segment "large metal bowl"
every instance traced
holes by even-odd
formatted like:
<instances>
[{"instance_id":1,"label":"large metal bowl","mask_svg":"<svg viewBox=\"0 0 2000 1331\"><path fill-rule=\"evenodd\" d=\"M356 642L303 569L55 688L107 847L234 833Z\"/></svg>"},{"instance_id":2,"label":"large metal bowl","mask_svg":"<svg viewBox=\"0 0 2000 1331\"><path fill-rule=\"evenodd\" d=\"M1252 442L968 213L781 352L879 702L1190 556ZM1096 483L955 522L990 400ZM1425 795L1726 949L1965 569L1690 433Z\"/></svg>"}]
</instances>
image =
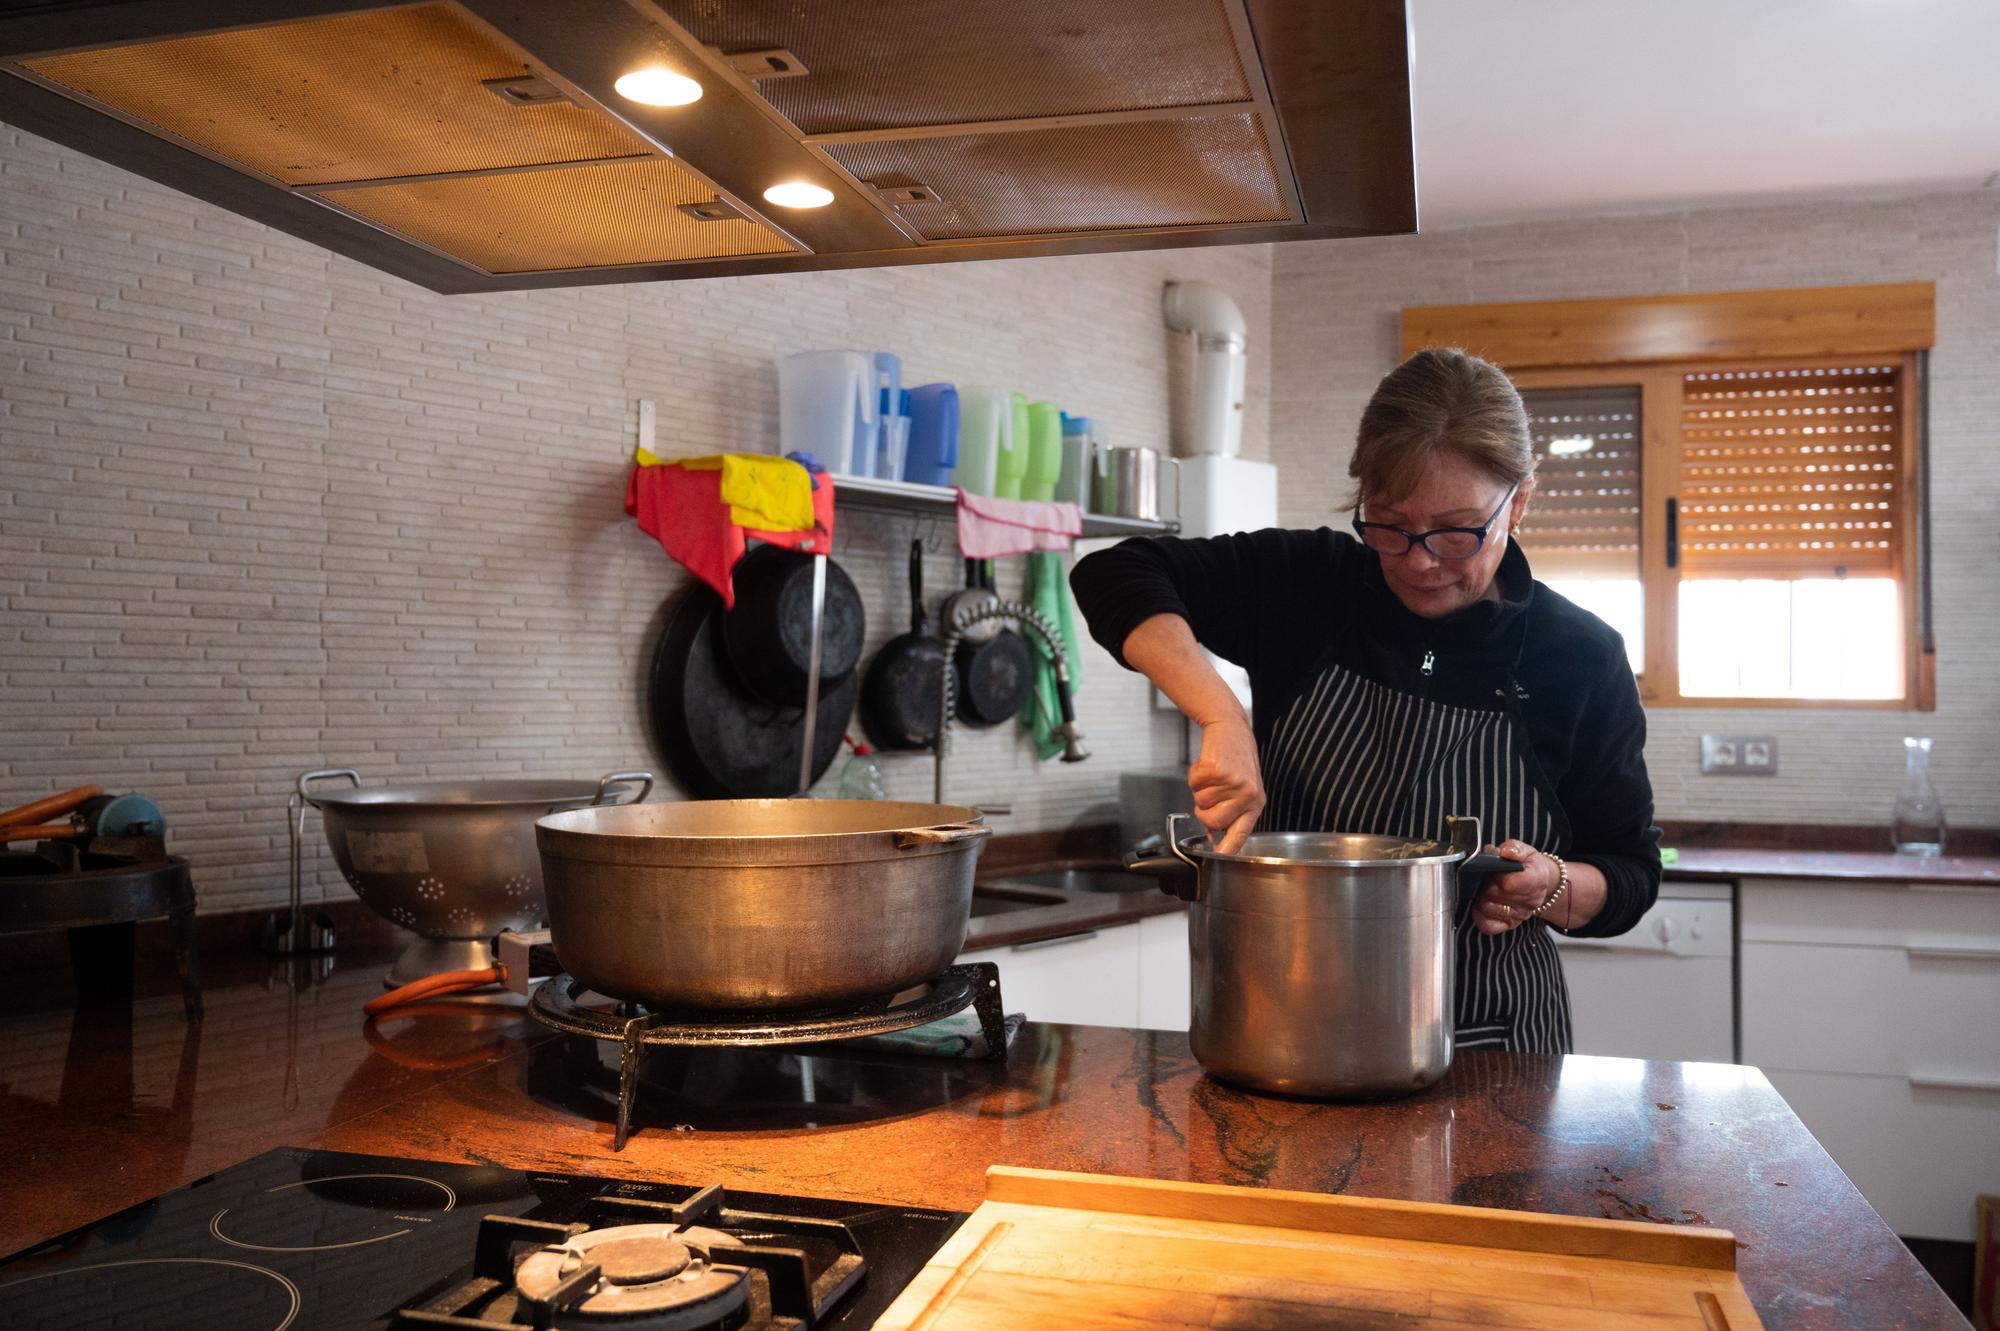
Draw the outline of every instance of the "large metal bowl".
<instances>
[{"instance_id":1,"label":"large metal bowl","mask_svg":"<svg viewBox=\"0 0 2000 1331\"><path fill-rule=\"evenodd\" d=\"M412 948L398 961L389 978L398 983L466 964L484 964L485 942L504 929L537 929L547 913L541 862L534 845L534 820L550 813L604 803L637 787L634 803L650 793L654 777L646 772L613 773L594 780L502 780L364 788L353 769L324 769L300 775L297 793L322 812L327 843L344 878L362 900L384 917L437 946ZM350 782L349 789L323 784L339 779Z\"/></svg>"},{"instance_id":2,"label":"large metal bowl","mask_svg":"<svg viewBox=\"0 0 2000 1331\"><path fill-rule=\"evenodd\" d=\"M936 976L952 963L965 942L977 854L990 831L969 807L880 801L736 800L582 809L545 817L536 823L555 951L567 971L601 994L662 1007L742 1011L804 1011L844 1006L887 996Z\"/></svg>"}]
</instances>

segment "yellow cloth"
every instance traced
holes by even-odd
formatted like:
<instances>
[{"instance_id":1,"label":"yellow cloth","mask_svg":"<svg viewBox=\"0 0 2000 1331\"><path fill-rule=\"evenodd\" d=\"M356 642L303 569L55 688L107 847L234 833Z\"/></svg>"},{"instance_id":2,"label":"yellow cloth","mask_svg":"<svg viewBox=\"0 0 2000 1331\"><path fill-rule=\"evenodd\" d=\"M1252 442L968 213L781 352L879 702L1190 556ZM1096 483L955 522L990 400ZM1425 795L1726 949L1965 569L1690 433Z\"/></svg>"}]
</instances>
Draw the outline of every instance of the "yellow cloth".
<instances>
[{"instance_id":1,"label":"yellow cloth","mask_svg":"<svg viewBox=\"0 0 2000 1331\"><path fill-rule=\"evenodd\" d=\"M787 532L811 530L814 524L812 477L805 467L786 458L763 455L725 454L667 461L640 447L634 457L640 466L677 465L692 471L721 471L720 498L730 505L730 520L739 526L761 531Z\"/></svg>"}]
</instances>

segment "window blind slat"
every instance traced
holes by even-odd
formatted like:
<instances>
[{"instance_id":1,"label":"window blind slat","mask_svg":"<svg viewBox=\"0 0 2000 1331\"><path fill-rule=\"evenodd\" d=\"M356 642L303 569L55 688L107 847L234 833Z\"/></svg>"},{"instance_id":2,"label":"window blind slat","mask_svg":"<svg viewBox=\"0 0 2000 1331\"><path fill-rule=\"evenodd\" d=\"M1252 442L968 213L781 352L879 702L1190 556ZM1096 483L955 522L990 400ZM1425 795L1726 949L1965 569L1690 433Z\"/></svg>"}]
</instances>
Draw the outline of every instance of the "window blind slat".
<instances>
[{"instance_id":1,"label":"window blind slat","mask_svg":"<svg viewBox=\"0 0 2000 1331\"><path fill-rule=\"evenodd\" d=\"M1540 577L1637 578L1639 563L1640 501L1640 397L1635 387L1617 386L1602 388L1529 390L1523 393L1537 462L1535 493L1518 538Z\"/></svg>"}]
</instances>

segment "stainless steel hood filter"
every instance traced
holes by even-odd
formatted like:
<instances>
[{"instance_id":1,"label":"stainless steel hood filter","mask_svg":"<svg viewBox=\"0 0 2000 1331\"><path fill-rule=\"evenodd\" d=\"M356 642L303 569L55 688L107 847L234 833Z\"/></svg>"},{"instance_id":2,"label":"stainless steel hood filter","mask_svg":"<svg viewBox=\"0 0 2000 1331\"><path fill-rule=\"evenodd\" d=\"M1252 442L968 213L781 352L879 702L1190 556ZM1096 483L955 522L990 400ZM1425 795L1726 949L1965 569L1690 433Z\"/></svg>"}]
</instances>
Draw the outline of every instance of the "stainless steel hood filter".
<instances>
[{"instance_id":1,"label":"stainless steel hood filter","mask_svg":"<svg viewBox=\"0 0 2000 1331\"><path fill-rule=\"evenodd\" d=\"M1006 4L945 0L449 0L394 5L338 0L135 0L0 11L0 118L438 290L456 291L1391 232L1414 229L1405 22L1401 2L1303 6L1276 0L1017 0ZM658 63L701 82L703 98L678 109L640 106L612 90L619 73ZM763 188L787 179L819 183L836 197L825 209L785 209L764 202Z\"/></svg>"}]
</instances>

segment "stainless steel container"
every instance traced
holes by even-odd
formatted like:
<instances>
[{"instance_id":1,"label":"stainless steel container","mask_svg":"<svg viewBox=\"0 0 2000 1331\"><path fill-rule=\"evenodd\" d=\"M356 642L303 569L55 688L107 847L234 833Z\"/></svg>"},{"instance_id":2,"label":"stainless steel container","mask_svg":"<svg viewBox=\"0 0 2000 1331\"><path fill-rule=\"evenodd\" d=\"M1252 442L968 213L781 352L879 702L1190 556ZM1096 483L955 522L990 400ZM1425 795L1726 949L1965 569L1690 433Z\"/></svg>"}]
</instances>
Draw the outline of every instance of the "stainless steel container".
<instances>
[{"instance_id":1,"label":"stainless steel container","mask_svg":"<svg viewBox=\"0 0 2000 1331\"><path fill-rule=\"evenodd\" d=\"M691 802L577 810L543 818L536 824L555 950L564 969L600 994L659 1006L723 1010L813 1010L884 997L936 976L952 963L965 942L977 854L989 833L975 808L882 801L740 800Z\"/></svg>"},{"instance_id":2,"label":"stainless steel container","mask_svg":"<svg viewBox=\"0 0 2000 1331\"><path fill-rule=\"evenodd\" d=\"M1148 520L1178 519L1181 505L1179 461L1144 446L1099 449L1092 462L1090 512ZM1161 468L1171 468L1175 477L1172 508L1162 508L1160 489Z\"/></svg>"},{"instance_id":3,"label":"stainless steel container","mask_svg":"<svg viewBox=\"0 0 2000 1331\"><path fill-rule=\"evenodd\" d=\"M533 844L534 819L553 812L611 801L628 793L635 802L649 794L655 778L648 772L613 773L594 780L504 780L364 788L353 769L325 769L301 774L296 793L322 812L326 838L340 872L359 897L383 917L420 935L392 967L387 983L401 984L438 972L489 965L487 942L502 929L538 929L546 912L541 865ZM344 778L349 789L318 784Z\"/></svg>"},{"instance_id":4,"label":"stainless steel container","mask_svg":"<svg viewBox=\"0 0 2000 1331\"><path fill-rule=\"evenodd\" d=\"M1177 814L1167 820L1171 853L1196 871L1191 884L1183 871L1172 889L1190 901L1192 1050L1212 1076L1254 1089L1313 1097L1386 1096L1414 1092L1442 1078L1452 1058L1454 985L1451 933L1460 872L1506 872L1521 866L1482 854L1478 819L1450 818L1450 844L1347 834L1268 833L1253 835L1235 855L1214 853L1205 837L1183 835L1189 819ZM1160 870L1158 859L1136 866Z\"/></svg>"}]
</instances>

